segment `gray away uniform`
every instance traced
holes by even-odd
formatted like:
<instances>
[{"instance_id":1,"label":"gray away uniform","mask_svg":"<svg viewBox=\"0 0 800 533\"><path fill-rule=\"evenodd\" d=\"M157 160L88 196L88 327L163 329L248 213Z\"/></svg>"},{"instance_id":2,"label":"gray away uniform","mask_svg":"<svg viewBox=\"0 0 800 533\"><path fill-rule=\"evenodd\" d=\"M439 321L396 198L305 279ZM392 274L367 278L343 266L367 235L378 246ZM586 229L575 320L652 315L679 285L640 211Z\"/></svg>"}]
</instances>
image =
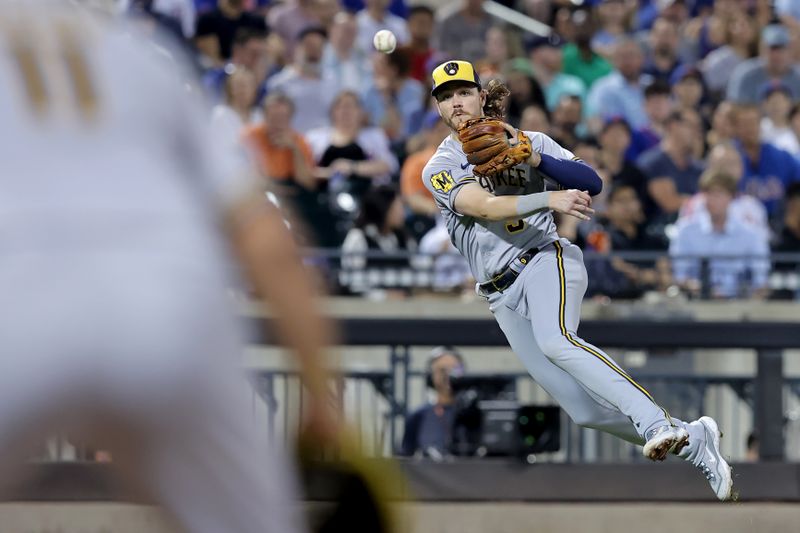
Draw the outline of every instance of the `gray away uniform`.
<instances>
[{"instance_id":1,"label":"gray away uniform","mask_svg":"<svg viewBox=\"0 0 800 533\"><path fill-rule=\"evenodd\" d=\"M467 260L478 283L488 282L509 267L520 273L510 288L486 296L491 310L513 349L534 379L562 406L576 424L608 432L641 445L648 430L668 424L669 416L642 386L637 383L604 352L577 336L581 304L587 285L587 275L581 250L567 240L559 238L551 211L545 211L518 220L492 221L461 215L455 208L455 198L463 185L475 182L494 195L520 195L542 192L546 185L543 175L530 165L522 164L492 178L474 176L459 142L448 135L423 171L423 181L433 195L447 226L452 242ZM575 159L573 154L542 133L526 132L535 151L562 159ZM532 247L540 251L529 261L521 261L517 258ZM697 430L672 417L672 423L685 427L692 434Z\"/></svg>"}]
</instances>

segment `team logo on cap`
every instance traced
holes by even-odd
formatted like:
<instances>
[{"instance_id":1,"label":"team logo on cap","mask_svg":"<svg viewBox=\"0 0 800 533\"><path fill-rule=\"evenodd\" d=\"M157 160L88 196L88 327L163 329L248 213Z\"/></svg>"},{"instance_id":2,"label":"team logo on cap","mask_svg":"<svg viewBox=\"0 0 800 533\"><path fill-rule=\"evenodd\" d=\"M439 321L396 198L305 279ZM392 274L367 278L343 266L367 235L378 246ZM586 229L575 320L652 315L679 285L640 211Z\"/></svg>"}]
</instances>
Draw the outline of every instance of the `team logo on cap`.
<instances>
[{"instance_id":1,"label":"team logo on cap","mask_svg":"<svg viewBox=\"0 0 800 533\"><path fill-rule=\"evenodd\" d=\"M452 76L456 74L457 73L459 69L459 65L458 64L454 62L450 62L444 66L444 71L447 75Z\"/></svg>"}]
</instances>

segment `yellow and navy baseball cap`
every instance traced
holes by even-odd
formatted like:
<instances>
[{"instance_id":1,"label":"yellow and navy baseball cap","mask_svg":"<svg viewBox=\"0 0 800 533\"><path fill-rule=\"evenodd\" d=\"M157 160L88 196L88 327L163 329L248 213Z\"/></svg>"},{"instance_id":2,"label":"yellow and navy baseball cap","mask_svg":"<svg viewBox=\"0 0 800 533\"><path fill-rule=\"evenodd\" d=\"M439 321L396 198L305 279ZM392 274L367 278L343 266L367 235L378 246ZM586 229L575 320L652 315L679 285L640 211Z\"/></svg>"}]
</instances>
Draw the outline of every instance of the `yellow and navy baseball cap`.
<instances>
[{"instance_id":1,"label":"yellow and navy baseball cap","mask_svg":"<svg viewBox=\"0 0 800 533\"><path fill-rule=\"evenodd\" d=\"M435 96L440 89L447 84L456 81L465 82L473 84L481 89L481 82L475 69L471 63L461 60L452 60L443 63L438 66L432 71L433 85L431 95Z\"/></svg>"}]
</instances>

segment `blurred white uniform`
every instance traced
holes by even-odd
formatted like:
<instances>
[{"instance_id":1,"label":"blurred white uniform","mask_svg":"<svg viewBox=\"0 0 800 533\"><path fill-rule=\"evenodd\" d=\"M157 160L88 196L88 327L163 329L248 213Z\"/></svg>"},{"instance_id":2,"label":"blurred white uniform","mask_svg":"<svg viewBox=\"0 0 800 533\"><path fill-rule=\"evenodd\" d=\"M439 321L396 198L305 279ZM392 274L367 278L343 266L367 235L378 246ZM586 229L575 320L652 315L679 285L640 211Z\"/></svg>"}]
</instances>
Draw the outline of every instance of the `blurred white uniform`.
<instances>
[{"instance_id":1,"label":"blurred white uniform","mask_svg":"<svg viewBox=\"0 0 800 533\"><path fill-rule=\"evenodd\" d=\"M207 113L182 88L174 65L166 64L138 38L75 13L60 2L0 0L0 289L0 480L7 483L13 466L31 451L26 445L54 428L80 432L110 427L125 429L132 453L115 452L115 462L130 461L150 491L191 532L299 532L291 509L296 493L284 459L257 441L250 392L239 366L240 334L225 291L234 279L220 223L227 205L251 187L249 175L236 159L218 152L206 136Z\"/></svg>"}]
</instances>

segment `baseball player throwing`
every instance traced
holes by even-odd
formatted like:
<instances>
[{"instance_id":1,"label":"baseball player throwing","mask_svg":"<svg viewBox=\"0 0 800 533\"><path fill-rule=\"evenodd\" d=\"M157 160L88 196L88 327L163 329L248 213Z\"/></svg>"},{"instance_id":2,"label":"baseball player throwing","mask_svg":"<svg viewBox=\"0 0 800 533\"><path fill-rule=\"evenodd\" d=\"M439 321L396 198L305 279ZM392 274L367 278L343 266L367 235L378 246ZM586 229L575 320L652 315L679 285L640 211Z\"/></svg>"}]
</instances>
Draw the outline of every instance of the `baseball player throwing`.
<instances>
[{"instance_id":1,"label":"baseball player throwing","mask_svg":"<svg viewBox=\"0 0 800 533\"><path fill-rule=\"evenodd\" d=\"M576 424L608 432L643 446L643 455L653 460L662 461L670 452L686 459L700 469L721 501L732 498L731 469L719 451L720 432L714 419L705 416L689 424L671 416L609 356L577 335L582 299L588 283L581 249L558 236L551 211L586 219L593 213L591 196L600 192L602 183L596 172L543 133L517 131L500 120L502 100L509 92L503 85L493 82L484 90L471 63L454 60L443 63L432 71L433 91L439 113L453 132L440 145L422 173L425 185L433 194L446 223L452 242L467 260L478 284L477 291L488 300L491 310L512 347L534 379L559 402ZM559 184L561 190L546 191L545 176Z\"/></svg>"}]
</instances>

